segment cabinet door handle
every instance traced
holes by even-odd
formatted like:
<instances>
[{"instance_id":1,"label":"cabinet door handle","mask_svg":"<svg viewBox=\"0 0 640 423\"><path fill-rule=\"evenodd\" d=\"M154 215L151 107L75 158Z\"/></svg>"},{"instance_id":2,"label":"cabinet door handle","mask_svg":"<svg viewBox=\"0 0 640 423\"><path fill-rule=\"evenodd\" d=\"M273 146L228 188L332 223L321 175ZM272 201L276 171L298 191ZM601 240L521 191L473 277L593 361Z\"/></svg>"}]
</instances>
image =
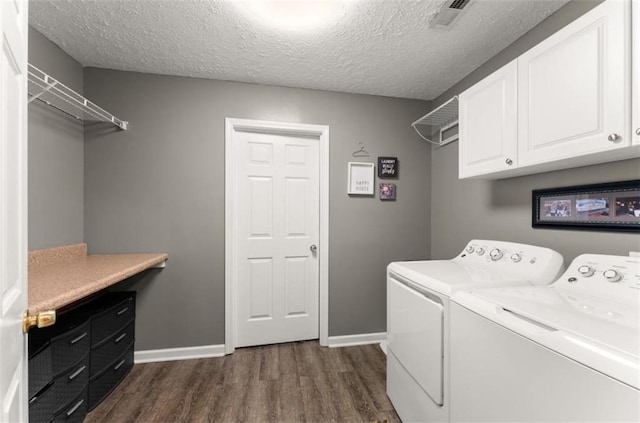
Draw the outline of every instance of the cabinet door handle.
<instances>
[{"instance_id":1,"label":"cabinet door handle","mask_svg":"<svg viewBox=\"0 0 640 423\"><path fill-rule=\"evenodd\" d=\"M86 337L88 334L89 333L85 332L75 338L69 341L71 345L75 344Z\"/></svg>"},{"instance_id":2,"label":"cabinet door handle","mask_svg":"<svg viewBox=\"0 0 640 423\"><path fill-rule=\"evenodd\" d=\"M125 307L125 308L117 312L116 315L119 316L123 314L127 311L128 311L128 307Z\"/></svg>"},{"instance_id":3,"label":"cabinet door handle","mask_svg":"<svg viewBox=\"0 0 640 423\"><path fill-rule=\"evenodd\" d=\"M113 369L115 371L116 371L125 364L125 360L124 359L120 361Z\"/></svg>"},{"instance_id":4,"label":"cabinet door handle","mask_svg":"<svg viewBox=\"0 0 640 423\"><path fill-rule=\"evenodd\" d=\"M69 381L71 381L81 374L86 368L86 367L84 364L82 367L77 370L68 377Z\"/></svg>"},{"instance_id":5,"label":"cabinet door handle","mask_svg":"<svg viewBox=\"0 0 640 423\"><path fill-rule=\"evenodd\" d=\"M640 128L637 128L635 132L637 134L635 135L640 135Z\"/></svg>"},{"instance_id":6,"label":"cabinet door handle","mask_svg":"<svg viewBox=\"0 0 640 423\"><path fill-rule=\"evenodd\" d=\"M608 136L608 140L611 142L617 142L622 139L620 135L616 133L613 133Z\"/></svg>"},{"instance_id":7,"label":"cabinet door handle","mask_svg":"<svg viewBox=\"0 0 640 423\"><path fill-rule=\"evenodd\" d=\"M506 164L510 166L514 163L513 162L512 159L508 158L505 161Z\"/></svg>"},{"instance_id":8,"label":"cabinet door handle","mask_svg":"<svg viewBox=\"0 0 640 423\"><path fill-rule=\"evenodd\" d=\"M84 402L83 398L82 400L78 401L71 409L66 412L67 417L70 417Z\"/></svg>"},{"instance_id":9,"label":"cabinet door handle","mask_svg":"<svg viewBox=\"0 0 640 423\"><path fill-rule=\"evenodd\" d=\"M116 344L123 340L126 337L127 333L125 333L127 332L123 333L119 336L116 338L114 343L116 343Z\"/></svg>"}]
</instances>

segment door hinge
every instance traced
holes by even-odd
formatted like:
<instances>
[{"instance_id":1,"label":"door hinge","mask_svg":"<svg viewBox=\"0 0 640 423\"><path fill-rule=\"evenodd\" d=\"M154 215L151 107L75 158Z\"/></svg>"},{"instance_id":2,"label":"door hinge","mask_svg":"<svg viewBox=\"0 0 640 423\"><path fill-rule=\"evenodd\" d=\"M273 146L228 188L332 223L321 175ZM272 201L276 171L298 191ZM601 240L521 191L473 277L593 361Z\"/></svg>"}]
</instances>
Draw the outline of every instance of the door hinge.
<instances>
[{"instance_id":1,"label":"door hinge","mask_svg":"<svg viewBox=\"0 0 640 423\"><path fill-rule=\"evenodd\" d=\"M23 333L27 333L31 327L36 326L40 328L51 326L55 324L56 320L56 310L48 310L46 311L42 311L35 315L29 315L29 311L25 311L23 318Z\"/></svg>"}]
</instances>

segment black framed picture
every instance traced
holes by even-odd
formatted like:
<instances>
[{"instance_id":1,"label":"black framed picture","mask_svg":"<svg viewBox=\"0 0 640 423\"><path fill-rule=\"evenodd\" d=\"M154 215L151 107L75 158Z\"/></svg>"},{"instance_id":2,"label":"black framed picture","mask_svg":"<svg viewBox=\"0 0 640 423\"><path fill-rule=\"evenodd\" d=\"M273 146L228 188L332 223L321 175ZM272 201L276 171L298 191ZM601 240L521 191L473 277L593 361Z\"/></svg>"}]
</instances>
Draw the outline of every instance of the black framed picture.
<instances>
[{"instance_id":1,"label":"black framed picture","mask_svg":"<svg viewBox=\"0 0 640 423\"><path fill-rule=\"evenodd\" d=\"M532 190L532 227L537 228L550 228L633 232L640 232L640 180L627 181L536 190Z\"/></svg>"},{"instance_id":2,"label":"black framed picture","mask_svg":"<svg viewBox=\"0 0 640 423\"><path fill-rule=\"evenodd\" d=\"M397 157L378 157L378 178L394 178L398 176L398 161Z\"/></svg>"}]
</instances>

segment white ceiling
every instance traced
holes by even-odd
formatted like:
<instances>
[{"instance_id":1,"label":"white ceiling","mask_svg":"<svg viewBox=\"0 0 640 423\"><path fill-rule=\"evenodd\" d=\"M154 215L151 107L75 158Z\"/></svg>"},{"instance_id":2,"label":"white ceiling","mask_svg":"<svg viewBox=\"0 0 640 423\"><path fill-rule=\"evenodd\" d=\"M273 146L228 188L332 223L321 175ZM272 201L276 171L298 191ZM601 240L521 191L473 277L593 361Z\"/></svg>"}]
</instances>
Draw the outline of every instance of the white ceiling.
<instances>
[{"instance_id":1,"label":"white ceiling","mask_svg":"<svg viewBox=\"0 0 640 423\"><path fill-rule=\"evenodd\" d=\"M461 17L447 30L431 28L427 25L446 0L354 0L341 10L334 20L326 27L309 31L278 31L248 16L232 0L31 0L30 5L30 24L83 65L103 68L355 93L432 100L570 0L471 0Z\"/></svg>"}]
</instances>

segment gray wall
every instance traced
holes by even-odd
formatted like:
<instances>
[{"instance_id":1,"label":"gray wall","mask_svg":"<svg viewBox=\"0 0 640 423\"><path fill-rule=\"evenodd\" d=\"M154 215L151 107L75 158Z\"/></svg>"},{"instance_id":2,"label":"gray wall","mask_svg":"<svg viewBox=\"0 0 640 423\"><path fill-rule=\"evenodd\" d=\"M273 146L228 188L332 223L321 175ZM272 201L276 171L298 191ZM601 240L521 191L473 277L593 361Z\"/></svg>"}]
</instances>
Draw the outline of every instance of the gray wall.
<instances>
[{"instance_id":1,"label":"gray wall","mask_svg":"<svg viewBox=\"0 0 640 423\"><path fill-rule=\"evenodd\" d=\"M580 253L596 253L626 255L630 251L640 251L640 236L632 234L539 229L531 229L531 189L537 189L634 179L640 178L640 160L631 160L494 181L472 180L458 180L458 142L433 150L431 158L432 170L431 224L432 228L432 259L451 258L462 249L467 241L474 238L499 239L541 245L556 249L563 255L567 263ZM518 56L599 3L600 1L582 0L569 3L435 100L434 107L464 90Z\"/></svg>"},{"instance_id":2,"label":"gray wall","mask_svg":"<svg viewBox=\"0 0 640 423\"><path fill-rule=\"evenodd\" d=\"M83 159L84 149L82 124L35 100L29 105L28 112L28 181L29 235L28 242L30 250L83 242L83 176L84 172ZM83 88L83 69L81 65L38 32L29 28L29 62L71 88L81 93Z\"/></svg>"},{"instance_id":3,"label":"gray wall","mask_svg":"<svg viewBox=\"0 0 640 423\"><path fill-rule=\"evenodd\" d=\"M335 336L386 331L385 267L393 260L425 258L430 255L430 147L413 132L410 123L425 113L430 106L427 102L135 73L89 68L85 72L85 92L88 97L116 115L131 122L131 129L125 132L102 127L87 128L85 132L85 238L92 253L161 251L169 254L168 266L128 282L122 287L136 289L139 295L137 345L138 350L217 344L224 342L224 118L230 117L330 125L330 251L329 336ZM379 156L396 156L400 159L397 202L382 202L377 198L350 198L346 195L347 165L358 142L364 142L373 162Z\"/></svg>"}]
</instances>

